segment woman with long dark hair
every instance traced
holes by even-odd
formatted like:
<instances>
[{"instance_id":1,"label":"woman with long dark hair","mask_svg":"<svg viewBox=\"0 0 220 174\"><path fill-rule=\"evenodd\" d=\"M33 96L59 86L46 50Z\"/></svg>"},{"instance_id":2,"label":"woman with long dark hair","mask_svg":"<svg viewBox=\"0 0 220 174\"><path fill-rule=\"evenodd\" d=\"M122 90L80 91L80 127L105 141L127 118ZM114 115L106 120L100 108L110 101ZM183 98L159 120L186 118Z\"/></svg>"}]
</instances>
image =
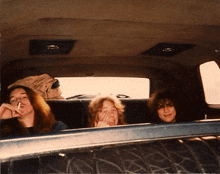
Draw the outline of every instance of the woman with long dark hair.
<instances>
[{"instance_id":1,"label":"woman with long dark hair","mask_svg":"<svg viewBox=\"0 0 220 174\"><path fill-rule=\"evenodd\" d=\"M28 134L34 134L50 132L66 129L68 127L60 121L56 121L53 115L49 106L43 98L38 94L31 89L27 87L21 86L15 86L8 89L7 102L2 104L0 107L1 131L1 137L18 136Z\"/></svg>"}]
</instances>

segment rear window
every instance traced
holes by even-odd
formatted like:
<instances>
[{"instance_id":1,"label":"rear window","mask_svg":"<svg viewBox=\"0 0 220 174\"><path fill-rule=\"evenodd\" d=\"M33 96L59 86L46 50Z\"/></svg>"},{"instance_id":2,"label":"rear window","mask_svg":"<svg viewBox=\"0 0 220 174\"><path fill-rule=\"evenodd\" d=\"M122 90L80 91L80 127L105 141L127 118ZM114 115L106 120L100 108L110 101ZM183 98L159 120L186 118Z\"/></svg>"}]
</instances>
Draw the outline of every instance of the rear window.
<instances>
[{"instance_id":1,"label":"rear window","mask_svg":"<svg viewBox=\"0 0 220 174\"><path fill-rule=\"evenodd\" d=\"M205 97L205 101L206 99L207 104L218 105L220 104L220 69L218 65L215 61L211 61L200 65L200 72L203 86Z\"/></svg>"},{"instance_id":2,"label":"rear window","mask_svg":"<svg viewBox=\"0 0 220 174\"><path fill-rule=\"evenodd\" d=\"M65 98L73 97L74 96L83 94L84 95L110 95L108 94L118 95L122 98L128 98L126 97L137 99L148 99L149 97L150 86L150 82L148 78L140 78L118 77L56 77L56 79L58 79L60 83L60 88L62 92L62 96Z\"/></svg>"}]
</instances>

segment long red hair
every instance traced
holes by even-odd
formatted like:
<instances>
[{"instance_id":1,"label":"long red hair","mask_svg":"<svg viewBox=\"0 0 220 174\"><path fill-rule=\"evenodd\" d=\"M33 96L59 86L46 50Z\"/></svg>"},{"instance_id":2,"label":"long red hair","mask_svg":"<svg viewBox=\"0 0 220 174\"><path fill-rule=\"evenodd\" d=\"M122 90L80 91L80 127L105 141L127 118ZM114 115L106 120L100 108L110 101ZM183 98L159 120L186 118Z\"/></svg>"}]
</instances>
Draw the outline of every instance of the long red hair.
<instances>
[{"instance_id":1,"label":"long red hair","mask_svg":"<svg viewBox=\"0 0 220 174\"><path fill-rule=\"evenodd\" d=\"M9 95L14 90L18 88L21 88L25 90L32 106L33 106L35 114L34 123L33 129L35 133L39 133L50 132L55 121L54 115L53 115L49 106L46 102L41 96L31 89L27 87L22 86L18 85L20 86L15 86L9 89Z\"/></svg>"}]
</instances>

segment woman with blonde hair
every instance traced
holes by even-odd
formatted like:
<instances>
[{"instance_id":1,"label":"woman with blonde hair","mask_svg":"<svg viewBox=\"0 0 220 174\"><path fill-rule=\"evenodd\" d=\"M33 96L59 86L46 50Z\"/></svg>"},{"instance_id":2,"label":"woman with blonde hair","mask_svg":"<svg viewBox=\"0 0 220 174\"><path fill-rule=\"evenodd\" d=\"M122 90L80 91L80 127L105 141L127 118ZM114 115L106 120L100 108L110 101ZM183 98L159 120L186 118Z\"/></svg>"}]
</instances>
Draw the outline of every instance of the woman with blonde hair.
<instances>
[{"instance_id":1,"label":"woman with blonde hair","mask_svg":"<svg viewBox=\"0 0 220 174\"><path fill-rule=\"evenodd\" d=\"M14 86L9 89L7 99L8 97L8 101L0 106L0 114L1 124L0 128L1 133L1 137L18 136L28 134L33 134L51 132L65 129L68 127L64 123L60 121L56 121L53 115L49 106L43 98L38 94L31 89L27 87L22 86Z\"/></svg>"},{"instance_id":2,"label":"woman with blonde hair","mask_svg":"<svg viewBox=\"0 0 220 174\"><path fill-rule=\"evenodd\" d=\"M118 98L117 98L112 95L108 95L110 96L98 96L92 99L92 101L90 102L88 107L89 117L88 116L89 127L107 127L111 126L122 125L126 124L124 116L124 107L125 107Z\"/></svg>"}]
</instances>

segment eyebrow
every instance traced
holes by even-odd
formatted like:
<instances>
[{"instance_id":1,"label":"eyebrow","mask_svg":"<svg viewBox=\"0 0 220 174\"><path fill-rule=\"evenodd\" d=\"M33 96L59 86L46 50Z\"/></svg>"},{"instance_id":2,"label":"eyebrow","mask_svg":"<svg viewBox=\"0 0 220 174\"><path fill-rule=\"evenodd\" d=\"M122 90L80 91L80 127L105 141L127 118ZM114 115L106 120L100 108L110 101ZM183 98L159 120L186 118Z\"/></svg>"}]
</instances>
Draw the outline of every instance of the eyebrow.
<instances>
[{"instance_id":1,"label":"eyebrow","mask_svg":"<svg viewBox=\"0 0 220 174\"><path fill-rule=\"evenodd\" d=\"M103 107L100 109L105 109L109 107Z\"/></svg>"},{"instance_id":2,"label":"eyebrow","mask_svg":"<svg viewBox=\"0 0 220 174\"><path fill-rule=\"evenodd\" d=\"M14 97L15 96L13 95L8 98L10 99ZM27 93L25 92L19 94L26 94L27 96Z\"/></svg>"}]
</instances>

